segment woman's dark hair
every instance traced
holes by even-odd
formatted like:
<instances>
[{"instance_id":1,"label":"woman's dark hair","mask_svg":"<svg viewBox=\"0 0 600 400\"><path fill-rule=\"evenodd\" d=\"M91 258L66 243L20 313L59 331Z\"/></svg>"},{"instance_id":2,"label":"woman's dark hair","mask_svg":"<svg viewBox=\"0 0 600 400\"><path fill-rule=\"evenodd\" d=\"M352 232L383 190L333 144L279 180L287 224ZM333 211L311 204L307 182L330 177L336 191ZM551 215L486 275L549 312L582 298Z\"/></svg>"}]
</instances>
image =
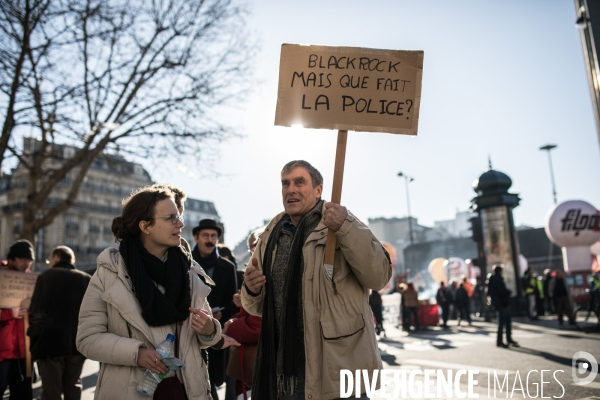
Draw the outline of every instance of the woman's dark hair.
<instances>
[{"instance_id":1,"label":"woman's dark hair","mask_svg":"<svg viewBox=\"0 0 600 400\"><path fill-rule=\"evenodd\" d=\"M174 197L174 202L175 202L178 209L180 209L183 205L187 198L187 194L181 189L172 185L166 184L155 184L150 187L160 189L165 189L169 190L173 193Z\"/></svg>"},{"instance_id":2,"label":"woman's dark hair","mask_svg":"<svg viewBox=\"0 0 600 400\"><path fill-rule=\"evenodd\" d=\"M136 237L140 235L141 231L139 227L139 222L144 221L149 221L148 226L154 225L154 212L157 202L167 199L174 199L174 193L165 187L147 186L136 190L122 201L123 206L122 215L113 219L111 228L116 240L121 240L127 237Z\"/></svg>"}]
</instances>

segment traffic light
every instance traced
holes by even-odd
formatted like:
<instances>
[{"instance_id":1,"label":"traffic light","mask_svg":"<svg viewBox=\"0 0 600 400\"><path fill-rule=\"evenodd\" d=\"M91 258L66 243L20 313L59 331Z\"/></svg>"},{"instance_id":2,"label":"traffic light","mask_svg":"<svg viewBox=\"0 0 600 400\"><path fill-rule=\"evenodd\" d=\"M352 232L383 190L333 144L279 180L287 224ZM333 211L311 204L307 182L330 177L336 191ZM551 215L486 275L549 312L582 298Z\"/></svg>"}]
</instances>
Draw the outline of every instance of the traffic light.
<instances>
[{"instance_id":1,"label":"traffic light","mask_svg":"<svg viewBox=\"0 0 600 400\"><path fill-rule=\"evenodd\" d=\"M471 224L471 237L474 242L478 243L483 244L483 232L481 220L480 216L476 216L471 218L470 217L469 221Z\"/></svg>"}]
</instances>

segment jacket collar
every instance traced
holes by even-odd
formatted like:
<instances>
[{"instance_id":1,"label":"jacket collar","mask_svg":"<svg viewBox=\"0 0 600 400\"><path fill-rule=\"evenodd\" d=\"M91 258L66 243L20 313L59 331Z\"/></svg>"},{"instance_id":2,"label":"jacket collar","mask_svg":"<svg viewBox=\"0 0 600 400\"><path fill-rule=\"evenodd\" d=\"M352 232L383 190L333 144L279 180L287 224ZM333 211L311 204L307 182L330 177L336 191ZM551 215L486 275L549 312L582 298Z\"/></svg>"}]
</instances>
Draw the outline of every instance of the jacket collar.
<instances>
[{"instance_id":1,"label":"jacket collar","mask_svg":"<svg viewBox=\"0 0 600 400\"><path fill-rule=\"evenodd\" d=\"M269 223L265 229L258 237L263 241L269 237L271 232L275 226L283 217L287 215L284 210L274 217ZM327 228L322 219L321 219L316 227L307 239L307 242L312 240L321 238L321 236L314 236L314 232L319 232ZM325 211L325 201L323 201L322 208L322 213L326 212Z\"/></svg>"},{"instance_id":2,"label":"jacket collar","mask_svg":"<svg viewBox=\"0 0 600 400\"><path fill-rule=\"evenodd\" d=\"M71 264L67 262L59 261L59 262L55 264L52 268L62 268L71 270L76 268Z\"/></svg>"}]
</instances>

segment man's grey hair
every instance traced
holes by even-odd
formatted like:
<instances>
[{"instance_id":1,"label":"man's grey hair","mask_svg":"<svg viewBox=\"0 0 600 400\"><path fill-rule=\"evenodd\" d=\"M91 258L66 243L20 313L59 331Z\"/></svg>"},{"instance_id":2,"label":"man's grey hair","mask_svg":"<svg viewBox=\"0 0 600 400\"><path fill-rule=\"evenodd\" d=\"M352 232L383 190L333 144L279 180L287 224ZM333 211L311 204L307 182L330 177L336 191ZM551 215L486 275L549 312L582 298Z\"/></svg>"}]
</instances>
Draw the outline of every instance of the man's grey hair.
<instances>
[{"instance_id":1,"label":"man's grey hair","mask_svg":"<svg viewBox=\"0 0 600 400\"><path fill-rule=\"evenodd\" d=\"M68 264L74 265L76 261L75 255L72 249L66 246L62 245L54 248L51 252L52 256L58 256L60 261L63 262L70 263Z\"/></svg>"},{"instance_id":2,"label":"man's grey hair","mask_svg":"<svg viewBox=\"0 0 600 400\"><path fill-rule=\"evenodd\" d=\"M299 167L303 167L308 171L312 181L313 189L319 185L323 185L323 178L320 172L309 163L303 160L295 160L287 163L283 168L281 172L282 176L291 172L294 168Z\"/></svg>"}]
</instances>

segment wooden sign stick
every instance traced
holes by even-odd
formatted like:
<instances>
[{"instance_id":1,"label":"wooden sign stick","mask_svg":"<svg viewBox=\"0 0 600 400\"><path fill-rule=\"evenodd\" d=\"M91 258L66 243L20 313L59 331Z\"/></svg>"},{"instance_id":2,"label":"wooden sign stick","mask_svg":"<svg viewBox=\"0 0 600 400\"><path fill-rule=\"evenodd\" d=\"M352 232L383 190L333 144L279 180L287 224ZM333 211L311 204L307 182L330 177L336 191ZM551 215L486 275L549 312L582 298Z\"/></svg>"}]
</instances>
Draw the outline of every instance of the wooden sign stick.
<instances>
[{"instance_id":1,"label":"wooden sign stick","mask_svg":"<svg viewBox=\"0 0 600 400\"><path fill-rule=\"evenodd\" d=\"M347 136L347 130L339 130L338 133L336 153L331 201L332 202L340 205L342 188L345 159ZM335 232L328 228L328 234L326 243L324 264L326 268L331 268L333 270L335 256L336 240Z\"/></svg>"},{"instance_id":2,"label":"wooden sign stick","mask_svg":"<svg viewBox=\"0 0 600 400\"><path fill-rule=\"evenodd\" d=\"M29 377L28 378L32 376L32 368L30 348L30 338L27 334L27 332L29 325L29 320L28 313L25 313L24 317L24 327L25 355L26 373L26 377Z\"/></svg>"}]
</instances>

